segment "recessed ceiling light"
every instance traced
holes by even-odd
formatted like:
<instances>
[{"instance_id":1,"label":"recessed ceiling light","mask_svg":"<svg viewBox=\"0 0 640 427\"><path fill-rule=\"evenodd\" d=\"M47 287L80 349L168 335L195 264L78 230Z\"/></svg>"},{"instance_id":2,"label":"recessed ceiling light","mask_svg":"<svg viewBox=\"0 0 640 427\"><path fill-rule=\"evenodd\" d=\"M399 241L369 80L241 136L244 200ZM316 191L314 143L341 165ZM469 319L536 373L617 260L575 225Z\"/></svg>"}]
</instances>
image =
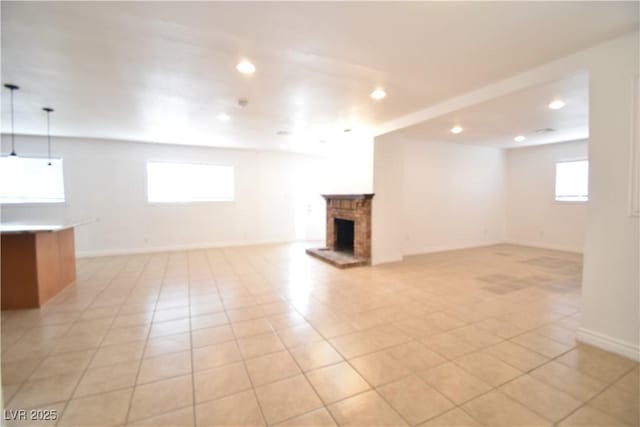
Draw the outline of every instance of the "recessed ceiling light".
<instances>
[{"instance_id":1,"label":"recessed ceiling light","mask_svg":"<svg viewBox=\"0 0 640 427\"><path fill-rule=\"evenodd\" d=\"M386 97L386 93L383 89L379 88L377 89L375 89L370 95L371 98L376 100L380 100Z\"/></svg>"},{"instance_id":2,"label":"recessed ceiling light","mask_svg":"<svg viewBox=\"0 0 640 427\"><path fill-rule=\"evenodd\" d=\"M565 102L559 99L555 99L557 100L553 100L548 106L549 108L554 110L558 110L562 108L566 105Z\"/></svg>"},{"instance_id":3,"label":"recessed ceiling light","mask_svg":"<svg viewBox=\"0 0 640 427\"><path fill-rule=\"evenodd\" d=\"M251 74L255 72L256 68L251 62L247 60L244 60L237 64L236 68L240 73L245 74Z\"/></svg>"},{"instance_id":4,"label":"recessed ceiling light","mask_svg":"<svg viewBox=\"0 0 640 427\"><path fill-rule=\"evenodd\" d=\"M217 115L217 119L221 121L228 121L230 120L230 116L228 114L222 113Z\"/></svg>"},{"instance_id":5,"label":"recessed ceiling light","mask_svg":"<svg viewBox=\"0 0 640 427\"><path fill-rule=\"evenodd\" d=\"M514 138L514 140L517 142L521 142L525 140L526 139L525 136L521 135L519 135Z\"/></svg>"},{"instance_id":6,"label":"recessed ceiling light","mask_svg":"<svg viewBox=\"0 0 640 427\"><path fill-rule=\"evenodd\" d=\"M459 126L455 126L449 131L454 134L460 134L463 130L463 128Z\"/></svg>"}]
</instances>

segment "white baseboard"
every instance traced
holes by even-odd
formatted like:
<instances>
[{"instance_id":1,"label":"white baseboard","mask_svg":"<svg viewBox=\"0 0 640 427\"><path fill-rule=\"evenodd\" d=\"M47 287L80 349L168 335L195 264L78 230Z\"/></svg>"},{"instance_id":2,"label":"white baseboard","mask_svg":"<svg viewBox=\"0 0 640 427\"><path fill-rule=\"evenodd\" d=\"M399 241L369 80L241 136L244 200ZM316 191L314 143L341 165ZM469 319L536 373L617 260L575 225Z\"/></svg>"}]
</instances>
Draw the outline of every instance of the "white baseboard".
<instances>
[{"instance_id":1,"label":"white baseboard","mask_svg":"<svg viewBox=\"0 0 640 427\"><path fill-rule=\"evenodd\" d=\"M639 345L626 342L583 328L579 328L577 332L577 336L578 341L600 348L604 350L618 354L636 361L640 361L640 347Z\"/></svg>"},{"instance_id":2,"label":"white baseboard","mask_svg":"<svg viewBox=\"0 0 640 427\"><path fill-rule=\"evenodd\" d=\"M80 251L76 252L76 258L129 255L180 251L191 250L199 250L226 247L236 247L271 244L281 244L297 242L302 242L295 240L287 240L275 239L273 240L260 240L237 242L221 242L206 244L182 245L154 247L115 249L96 250Z\"/></svg>"},{"instance_id":3,"label":"white baseboard","mask_svg":"<svg viewBox=\"0 0 640 427\"><path fill-rule=\"evenodd\" d=\"M458 244L437 245L419 248L409 249L405 251L404 256L408 256L426 254L431 253L465 249L489 246L500 244L505 242L501 240L496 241L485 241L468 243Z\"/></svg>"},{"instance_id":4,"label":"white baseboard","mask_svg":"<svg viewBox=\"0 0 640 427\"><path fill-rule=\"evenodd\" d=\"M551 243L536 241L514 240L508 240L503 243L516 245L527 246L536 248L556 250L561 251L575 253L583 253L583 248L573 247L574 246L560 245Z\"/></svg>"}]
</instances>

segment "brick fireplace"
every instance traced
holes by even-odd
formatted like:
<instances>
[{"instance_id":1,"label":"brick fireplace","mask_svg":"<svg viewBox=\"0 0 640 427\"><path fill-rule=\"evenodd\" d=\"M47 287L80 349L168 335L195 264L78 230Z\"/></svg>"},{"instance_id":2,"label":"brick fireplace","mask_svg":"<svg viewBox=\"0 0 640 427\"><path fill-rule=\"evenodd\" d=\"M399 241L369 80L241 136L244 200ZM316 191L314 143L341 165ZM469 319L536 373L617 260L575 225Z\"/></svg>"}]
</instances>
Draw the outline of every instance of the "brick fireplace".
<instances>
[{"instance_id":1,"label":"brick fireplace","mask_svg":"<svg viewBox=\"0 0 640 427\"><path fill-rule=\"evenodd\" d=\"M328 262L333 265L342 268L369 264L371 257L371 209L373 194L349 194L333 195L322 195L326 202L326 248L308 249L307 253Z\"/></svg>"}]
</instances>

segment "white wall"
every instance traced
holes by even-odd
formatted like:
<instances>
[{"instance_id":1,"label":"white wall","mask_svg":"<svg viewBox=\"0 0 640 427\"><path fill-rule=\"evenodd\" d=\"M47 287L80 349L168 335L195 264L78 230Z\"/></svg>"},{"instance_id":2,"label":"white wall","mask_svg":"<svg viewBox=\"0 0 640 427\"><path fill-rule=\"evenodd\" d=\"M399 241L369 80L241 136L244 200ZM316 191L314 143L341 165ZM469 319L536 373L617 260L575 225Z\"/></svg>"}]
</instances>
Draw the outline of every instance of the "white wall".
<instances>
[{"instance_id":1,"label":"white wall","mask_svg":"<svg viewBox=\"0 0 640 427\"><path fill-rule=\"evenodd\" d=\"M583 251L587 212L587 203L563 202L555 202L555 166L558 161L588 159L588 141L583 141L571 142L510 149L506 151L507 175L506 173L507 204L506 240L512 243L577 252Z\"/></svg>"},{"instance_id":2,"label":"white wall","mask_svg":"<svg viewBox=\"0 0 640 427\"><path fill-rule=\"evenodd\" d=\"M590 199L587 218L587 232L585 242L582 299L582 324L578 334L579 339L640 360L640 238L639 217L630 215L632 141L634 126L634 83L638 78L639 69L640 35L636 32L598 46L587 52L585 61L590 73L590 139L589 148L590 170Z\"/></svg>"},{"instance_id":3,"label":"white wall","mask_svg":"<svg viewBox=\"0 0 640 427\"><path fill-rule=\"evenodd\" d=\"M59 206L38 205L34 206L2 206L2 222L37 221L70 221L87 218L99 218L98 222L77 228L76 245L79 254L101 254L284 241L324 238L324 202L319 195L322 191L320 183L327 159L318 157L284 153L94 140L56 138L54 142L54 155L63 157L67 202ZM236 196L234 202L159 205L146 203L145 164L147 160L160 160L230 164L236 167ZM46 140L37 137L19 136L17 140L19 154L42 156L46 151ZM7 152L6 137L3 152Z\"/></svg>"},{"instance_id":4,"label":"white wall","mask_svg":"<svg viewBox=\"0 0 640 427\"><path fill-rule=\"evenodd\" d=\"M504 151L497 148L425 141L409 139L400 134L391 134L375 138L374 172L373 235L373 263L399 260L405 255L491 244L503 241L505 217L504 204Z\"/></svg>"}]
</instances>

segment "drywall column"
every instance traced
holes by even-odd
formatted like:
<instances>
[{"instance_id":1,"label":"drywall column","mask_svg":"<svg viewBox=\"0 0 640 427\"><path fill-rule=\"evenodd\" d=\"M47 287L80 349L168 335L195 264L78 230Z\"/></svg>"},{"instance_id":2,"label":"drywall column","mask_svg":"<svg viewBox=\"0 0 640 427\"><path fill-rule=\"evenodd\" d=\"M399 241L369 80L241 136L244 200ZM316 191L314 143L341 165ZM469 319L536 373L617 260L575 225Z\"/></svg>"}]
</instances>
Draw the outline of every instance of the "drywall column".
<instances>
[{"instance_id":1,"label":"drywall column","mask_svg":"<svg viewBox=\"0 0 640 427\"><path fill-rule=\"evenodd\" d=\"M402 138L395 138L392 134L376 137L374 141L373 181L373 188L375 195L372 206L372 264L399 261L403 259L403 241L405 233L403 225L403 170L404 154Z\"/></svg>"},{"instance_id":2,"label":"drywall column","mask_svg":"<svg viewBox=\"0 0 640 427\"><path fill-rule=\"evenodd\" d=\"M578 334L579 340L631 357L638 359L640 318L639 291L639 218L630 216L630 163L633 128L633 87L639 68L638 59L639 45L637 32L606 44L595 50L589 61L590 81L590 200L587 211L582 298L582 324Z\"/></svg>"}]
</instances>

